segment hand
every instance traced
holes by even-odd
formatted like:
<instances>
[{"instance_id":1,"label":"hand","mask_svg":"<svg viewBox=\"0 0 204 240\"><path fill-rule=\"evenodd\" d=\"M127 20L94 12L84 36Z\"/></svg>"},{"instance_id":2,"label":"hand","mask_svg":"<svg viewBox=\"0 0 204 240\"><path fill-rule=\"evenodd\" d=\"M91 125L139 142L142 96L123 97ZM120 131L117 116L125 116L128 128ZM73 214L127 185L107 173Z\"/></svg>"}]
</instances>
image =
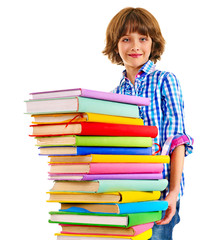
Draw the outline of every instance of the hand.
<instances>
[{"instance_id":1,"label":"hand","mask_svg":"<svg viewBox=\"0 0 204 240\"><path fill-rule=\"evenodd\" d=\"M168 207L165 213L165 215L163 219L159 221L156 222L156 224L160 225L164 225L169 223L172 219L176 212L176 210L177 198L178 194L174 194L173 192L168 194L165 200L166 201L168 202Z\"/></svg>"}]
</instances>

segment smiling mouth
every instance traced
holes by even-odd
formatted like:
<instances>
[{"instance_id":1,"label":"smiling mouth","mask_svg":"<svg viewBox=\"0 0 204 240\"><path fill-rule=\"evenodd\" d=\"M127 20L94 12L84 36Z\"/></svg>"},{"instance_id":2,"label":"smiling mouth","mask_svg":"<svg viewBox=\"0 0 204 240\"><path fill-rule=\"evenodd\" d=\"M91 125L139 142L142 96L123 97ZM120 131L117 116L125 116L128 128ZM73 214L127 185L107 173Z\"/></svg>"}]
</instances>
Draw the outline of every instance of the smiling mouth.
<instances>
[{"instance_id":1,"label":"smiling mouth","mask_svg":"<svg viewBox=\"0 0 204 240\"><path fill-rule=\"evenodd\" d=\"M128 54L130 57L137 58L143 55L141 54Z\"/></svg>"}]
</instances>

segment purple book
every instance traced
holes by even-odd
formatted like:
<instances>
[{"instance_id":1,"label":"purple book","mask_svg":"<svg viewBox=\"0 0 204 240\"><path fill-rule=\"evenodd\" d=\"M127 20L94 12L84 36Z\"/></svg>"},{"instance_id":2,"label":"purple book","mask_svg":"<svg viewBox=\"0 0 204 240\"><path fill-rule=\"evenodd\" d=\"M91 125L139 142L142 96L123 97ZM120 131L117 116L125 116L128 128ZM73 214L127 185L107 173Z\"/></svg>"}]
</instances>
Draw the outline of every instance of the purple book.
<instances>
[{"instance_id":1,"label":"purple book","mask_svg":"<svg viewBox=\"0 0 204 240\"><path fill-rule=\"evenodd\" d=\"M55 98L74 97L79 96L83 97L99 99L110 101L126 103L130 104L134 104L140 106L148 106L150 103L150 99L148 98L136 96L126 95L113 93L111 92L106 92L91 90L80 88L74 88L76 89L72 89L58 90L52 91L40 92L30 93L31 96L32 94L32 99L46 99Z\"/></svg>"},{"instance_id":2,"label":"purple book","mask_svg":"<svg viewBox=\"0 0 204 240\"><path fill-rule=\"evenodd\" d=\"M162 173L158 173L142 174L138 173L140 174L49 174L49 180L69 180L73 181L74 180L79 181L83 181L102 180L134 180L132 179L139 180L152 180L161 179L163 178Z\"/></svg>"}]
</instances>

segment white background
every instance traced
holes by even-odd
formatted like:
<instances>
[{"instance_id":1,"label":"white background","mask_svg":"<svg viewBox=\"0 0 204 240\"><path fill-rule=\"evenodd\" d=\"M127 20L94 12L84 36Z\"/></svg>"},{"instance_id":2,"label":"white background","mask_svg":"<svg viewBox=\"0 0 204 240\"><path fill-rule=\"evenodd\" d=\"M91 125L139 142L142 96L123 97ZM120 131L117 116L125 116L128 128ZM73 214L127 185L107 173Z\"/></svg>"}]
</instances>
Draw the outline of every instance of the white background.
<instances>
[{"instance_id":1,"label":"white background","mask_svg":"<svg viewBox=\"0 0 204 240\"><path fill-rule=\"evenodd\" d=\"M185 239L201 239L202 229L202 224L199 216L203 216L203 205L202 198L203 180L202 175L204 166L202 153L203 133L203 67L202 58L204 53L203 42L203 1L153 0L111 0L107 1L83 0L60 0L56 1L52 0L20 0L16 1L6 0L0 2L0 75L1 87L0 91L1 105L1 154L1 191L0 195L1 207L0 221L1 235L6 235L6 239L45 239L56 239L53 234L61 229L56 224L48 224L49 216L48 212L59 208L58 204L47 203L48 196L46 193L53 184L47 180L47 173L49 169L47 164L48 158L39 156L34 139L27 136L30 132L29 125L31 121L30 116L23 114L26 110L24 100L28 100L30 92L81 87L104 91L110 91L118 84L123 68L119 66L111 64L107 58L101 54L104 46L106 28L110 20L118 11L127 6L138 7L143 7L150 11L159 21L163 35L167 42L165 54L157 65L157 69L171 71L179 78L182 88L185 101L186 125L187 133L195 138L194 153L185 159L186 186L185 194L181 203L181 223L175 228L174 239L178 240Z\"/></svg>"}]
</instances>

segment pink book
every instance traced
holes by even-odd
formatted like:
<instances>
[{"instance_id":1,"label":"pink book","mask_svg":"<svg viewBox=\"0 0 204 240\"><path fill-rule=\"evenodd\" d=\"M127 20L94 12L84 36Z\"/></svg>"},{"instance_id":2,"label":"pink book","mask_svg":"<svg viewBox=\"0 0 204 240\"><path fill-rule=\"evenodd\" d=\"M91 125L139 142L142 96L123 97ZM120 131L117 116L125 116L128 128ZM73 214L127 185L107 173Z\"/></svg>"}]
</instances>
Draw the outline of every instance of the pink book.
<instances>
[{"instance_id":1,"label":"pink book","mask_svg":"<svg viewBox=\"0 0 204 240\"><path fill-rule=\"evenodd\" d=\"M100 99L110 101L120 102L124 103L135 104L139 106L147 106L150 104L150 100L151 99L137 96L132 96L128 95L118 94L110 92L106 92L91 90L86 89L82 88L76 88L74 89L57 90L53 91L38 92L30 93L31 96L32 94L32 99L47 99L54 98L73 97L79 96L83 97Z\"/></svg>"},{"instance_id":2,"label":"pink book","mask_svg":"<svg viewBox=\"0 0 204 240\"><path fill-rule=\"evenodd\" d=\"M137 173L161 173L163 170L164 165L161 163L103 163L73 164L68 163L66 164L50 164L50 173L70 173L87 174L85 173L92 174L112 174Z\"/></svg>"},{"instance_id":3,"label":"pink book","mask_svg":"<svg viewBox=\"0 0 204 240\"><path fill-rule=\"evenodd\" d=\"M82 225L76 225L73 229L73 225L71 225L61 224L62 229L65 229L67 226L69 229L69 226L72 227L73 230L67 231L61 231L61 233L68 234L79 234L79 232L76 230L74 230L76 226L76 229L80 227L80 233L80 234L84 234L95 235L96 233L94 233L94 228L101 229L105 229L109 230L108 232L112 231L111 230L111 229L115 229L115 227L105 227L99 226L101 227L89 226L89 229L91 230L88 231L86 226ZM114 234L115 237L116 236L135 236L140 234L152 228L154 224L152 221L151 223L149 223L133 226L126 229L131 229L133 230L130 232L134 233L132 235L120 234ZM97 235L111 235L113 236L113 234L109 233L105 234L103 230L101 234L99 234L100 230L97 231ZM83 232L83 229L86 229L86 231Z\"/></svg>"},{"instance_id":4,"label":"pink book","mask_svg":"<svg viewBox=\"0 0 204 240\"><path fill-rule=\"evenodd\" d=\"M59 180L64 181L62 180L79 181L84 181L103 180L129 180L127 179L134 180L154 180L161 179L163 178L162 173L154 173L144 174L141 173L137 174L49 174L49 180L55 180L53 181Z\"/></svg>"}]
</instances>

